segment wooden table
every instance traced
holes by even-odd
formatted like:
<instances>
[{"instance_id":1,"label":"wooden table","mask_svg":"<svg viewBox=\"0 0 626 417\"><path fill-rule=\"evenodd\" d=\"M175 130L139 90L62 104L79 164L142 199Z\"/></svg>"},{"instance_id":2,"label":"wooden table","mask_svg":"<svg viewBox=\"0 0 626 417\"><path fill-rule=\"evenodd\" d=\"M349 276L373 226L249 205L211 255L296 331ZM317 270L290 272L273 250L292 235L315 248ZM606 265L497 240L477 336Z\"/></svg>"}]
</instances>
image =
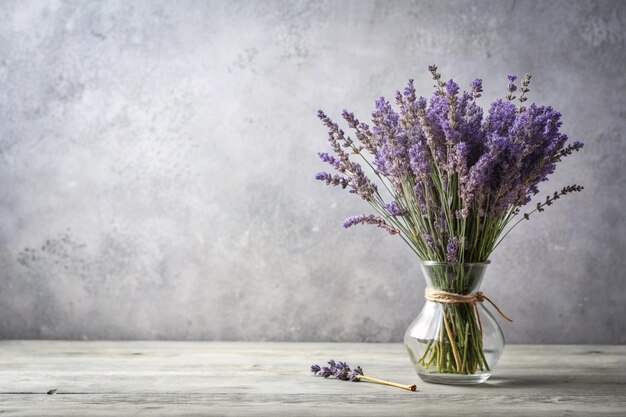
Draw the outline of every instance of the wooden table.
<instances>
[{"instance_id":1,"label":"wooden table","mask_svg":"<svg viewBox=\"0 0 626 417\"><path fill-rule=\"evenodd\" d=\"M626 416L626 346L508 346L492 378L485 384L469 387L448 386L422 383L414 372L401 344L173 342L132 342L0 341L0 414L9 416L185 415L212 416L231 415L240 416L275 415L296 416L530 416ZM308 370L311 363L320 363L331 358L362 366L370 375L403 383L417 383L417 393L364 382L347 382L312 376ZM56 394L46 394L56 388Z\"/></svg>"}]
</instances>

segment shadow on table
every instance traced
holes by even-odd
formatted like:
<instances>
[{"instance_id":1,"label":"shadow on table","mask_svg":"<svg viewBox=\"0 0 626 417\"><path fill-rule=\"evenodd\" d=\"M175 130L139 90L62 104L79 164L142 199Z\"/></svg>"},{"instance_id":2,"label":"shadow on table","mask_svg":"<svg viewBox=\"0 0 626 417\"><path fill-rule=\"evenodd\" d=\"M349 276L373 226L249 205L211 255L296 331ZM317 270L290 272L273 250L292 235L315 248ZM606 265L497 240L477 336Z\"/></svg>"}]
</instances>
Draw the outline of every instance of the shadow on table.
<instances>
[{"instance_id":1,"label":"shadow on table","mask_svg":"<svg viewBox=\"0 0 626 417\"><path fill-rule=\"evenodd\" d=\"M513 387L518 388L545 386L560 386L575 383L575 379L568 378L561 375L547 375L530 376L516 376L506 377L504 376L492 377L487 381L479 386L489 388L509 388Z\"/></svg>"}]
</instances>

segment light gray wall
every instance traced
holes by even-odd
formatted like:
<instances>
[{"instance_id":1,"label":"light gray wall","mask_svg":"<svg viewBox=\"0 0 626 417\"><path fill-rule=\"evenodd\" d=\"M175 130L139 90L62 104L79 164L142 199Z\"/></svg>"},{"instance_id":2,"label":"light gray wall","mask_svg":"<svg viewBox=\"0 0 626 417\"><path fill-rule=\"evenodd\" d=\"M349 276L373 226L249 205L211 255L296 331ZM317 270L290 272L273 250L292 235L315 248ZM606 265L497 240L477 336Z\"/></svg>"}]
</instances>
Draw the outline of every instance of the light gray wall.
<instances>
[{"instance_id":1,"label":"light gray wall","mask_svg":"<svg viewBox=\"0 0 626 417\"><path fill-rule=\"evenodd\" d=\"M626 108L626 2L617 1L342 1L131 1L5 1L0 4L0 281L0 338L397 341L422 306L423 281L415 259L399 240L371 228L341 229L342 218L367 210L361 200L311 179L322 166L315 151L327 149L325 129L314 116L319 107L337 118L344 106L366 119L377 96L390 95L412 77L423 95L432 92L426 65L437 62L444 74L466 85L477 75L485 79L484 103L504 95L506 73L534 72L531 100L551 104L564 113L564 132L587 143L585 149L562 164L541 195L571 183L584 184L585 192L564 199L517 230L493 256L484 289L516 322L503 325L509 342L626 343L626 241L624 139Z\"/></svg>"}]
</instances>

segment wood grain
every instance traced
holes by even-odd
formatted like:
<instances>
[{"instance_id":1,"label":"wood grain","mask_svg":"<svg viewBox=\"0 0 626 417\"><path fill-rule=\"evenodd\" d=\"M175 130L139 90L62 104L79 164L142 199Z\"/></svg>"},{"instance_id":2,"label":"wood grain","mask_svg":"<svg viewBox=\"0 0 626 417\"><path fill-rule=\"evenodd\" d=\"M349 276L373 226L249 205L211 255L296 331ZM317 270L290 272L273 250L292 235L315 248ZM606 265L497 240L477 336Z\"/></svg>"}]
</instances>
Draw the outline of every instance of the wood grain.
<instances>
[{"instance_id":1,"label":"wood grain","mask_svg":"<svg viewBox=\"0 0 626 417\"><path fill-rule=\"evenodd\" d=\"M258 416L262 415L299 416L500 416L626 416L626 346L508 346L492 378L483 385L471 387L444 386L424 383L415 375L401 344L172 342L130 342L0 341L0 414L14 416L92 416L131 415ZM356 383L324 379L312 376L308 370L309 364L322 362L330 358L344 360L353 365L361 365L369 375L405 384L417 383L417 393L364 382ZM55 395L46 393L57 388Z\"/></svg>"}]
</instances>

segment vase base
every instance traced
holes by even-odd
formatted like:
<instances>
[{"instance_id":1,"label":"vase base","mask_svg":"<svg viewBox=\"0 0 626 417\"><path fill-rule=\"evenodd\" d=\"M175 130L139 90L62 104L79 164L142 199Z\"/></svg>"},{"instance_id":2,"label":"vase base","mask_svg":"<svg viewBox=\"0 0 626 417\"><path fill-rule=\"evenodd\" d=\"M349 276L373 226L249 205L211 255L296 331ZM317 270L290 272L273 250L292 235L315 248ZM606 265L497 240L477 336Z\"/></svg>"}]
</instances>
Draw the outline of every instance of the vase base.
<instances>
[{"instance_id":1,"label":"vase base","mask_svg":"<svg viewBox=\"0 0 626 417\"><path fill-rule=\"evenodd\" d=\"M458 374L432 373L418 373L418 375L423 381L431 383L451 385L474 385L484 383L491 375L491 373L484 373L468 375Z\"/></svg>"}]
</instances>

